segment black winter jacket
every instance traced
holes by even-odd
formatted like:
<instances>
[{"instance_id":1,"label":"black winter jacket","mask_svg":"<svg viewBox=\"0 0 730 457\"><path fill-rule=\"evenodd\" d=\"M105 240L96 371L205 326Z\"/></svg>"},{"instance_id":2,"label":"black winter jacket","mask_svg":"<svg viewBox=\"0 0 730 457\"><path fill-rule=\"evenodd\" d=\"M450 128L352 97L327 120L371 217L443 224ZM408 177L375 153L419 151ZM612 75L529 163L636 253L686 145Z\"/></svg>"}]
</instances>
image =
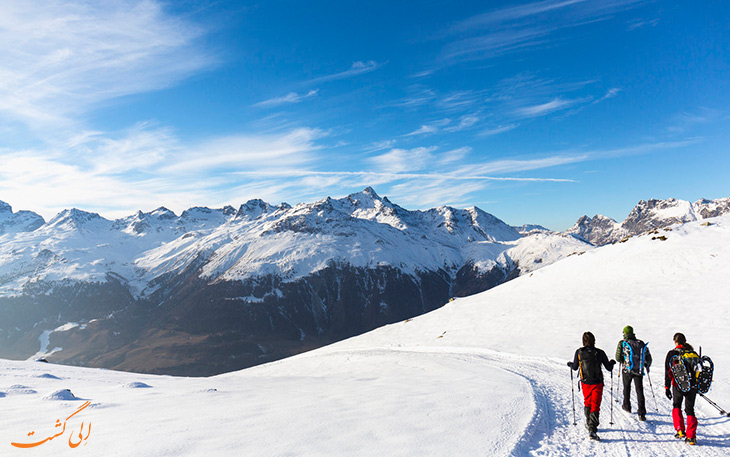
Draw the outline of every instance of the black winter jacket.
<instances>
[{"instance_id":1,"label":"black winter jacket","mask_svg":"<svg viewBox=\"0 0 730 457\"><path fill-rule=\"evenodd\" d=\"M592 385L603 384L603 374L600 367L603 365L607 371L612 371L616 361L609 361L607 356L604 351L593 346L585 346L576 350L573 361L571 366L572 370L581 370L581 383Z\"/></svg>"}]
</instances>

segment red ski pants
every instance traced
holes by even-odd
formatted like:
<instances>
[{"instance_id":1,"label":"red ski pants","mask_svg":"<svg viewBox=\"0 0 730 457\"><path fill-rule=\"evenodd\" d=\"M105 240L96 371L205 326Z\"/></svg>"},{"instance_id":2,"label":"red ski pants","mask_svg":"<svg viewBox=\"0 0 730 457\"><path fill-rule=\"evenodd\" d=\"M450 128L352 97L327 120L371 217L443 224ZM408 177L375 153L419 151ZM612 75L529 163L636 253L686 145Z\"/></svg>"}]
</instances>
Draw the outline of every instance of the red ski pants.
<instances>
[{"instance_id":1,"label":"red ski pants","mask_svg":"<svg viewBox=\"0 0 730 457\"><path fill-rule=\"evenodd\" d=\"M684 432L685 430L684 418L681 411L682 401L684 400L685 411L687 414L687 419L686 436L689 438L696 438L696 433L698 422L694 411L694 407L697 393L694 389L687 392L682 392L676 385L672 385L673 401L673 409L672 411L673 423L675 430Z\"/></svg>"},{"instance_id":2,"label":"red ski pants","mask_svg":"<svg viewBox=\"0 0 730 457\"><path fill-rule=\"evenodd\" d=\"M591 409L589 411L598 413L600 412L600 408L602 397L603 390L604 384L594 384L596 385L582 383L582 390L584 398L584 406Z\"/></svg>"}]
</instances>

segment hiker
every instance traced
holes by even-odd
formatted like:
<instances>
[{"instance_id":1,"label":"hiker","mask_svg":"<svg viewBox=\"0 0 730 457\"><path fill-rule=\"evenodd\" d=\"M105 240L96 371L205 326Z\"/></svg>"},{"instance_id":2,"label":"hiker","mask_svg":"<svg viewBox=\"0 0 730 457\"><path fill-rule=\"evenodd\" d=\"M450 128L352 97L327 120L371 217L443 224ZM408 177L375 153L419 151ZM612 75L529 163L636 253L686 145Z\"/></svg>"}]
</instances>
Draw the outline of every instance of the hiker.
<instances>
[{"instance_id":1,"label":"hiker","mask_svg":"<svg viewBox=\"0 0 730 457\"><path fill-rule=\"evenodd\" d=\"M582 337L582 341L583 347L576 350L573 361L566 364L573 370L579 370L580 377L584 399L584 410L586 418L586 427L589 432L589 437L594 440L600 440L597 434L597 430L599 423L600 408L604 384L603 383L603 374L601 369L601 365L610 372L617 361L613 360L609 361L604 351L595 347L595 336L590 332L585 332Z\"/></svg>"},{"instance_id":2,"label":"hiker","mask_svg":"<svg viewBox=\"0 0 730 457\"><path fill-rule=\"evenodd\" d=\"M672 412L673 424L676 431L674 437L680 439L684 438L687 443L692 445L696 445L696 431L698 424L694 409L697 393L697 387L692 387L686 392L681 391L672 373L670 362L675 355L681 355L686 352L694 351L693 347L687 342L684 334L680 333L675 333L673 340L676 347L668 352L665 361L665 393L668 399L673 400L673 408ZM687 425L686 430L683 416L681 410L683 399L687 418Z\"/></svg>"},{"instance_id":3,"label":"hiker","mask_svg":"<svg viewBox=\"0 0 730 457\"><path fill-rule=\"evenodd\" d=\"M623 398L622 410L631 413L631 402L630 397L632 380L635 387L637 401L637 412L639 421L646 421L646 415L645 397L644 393L643 384L644 368L648 374L652 362L652 358L647 345L641 340L637 339L632 326L628 325L623 329L623 339L619 341L616 349L615 358L617 362L622 364Z\"/></svg>"}]
</instances>

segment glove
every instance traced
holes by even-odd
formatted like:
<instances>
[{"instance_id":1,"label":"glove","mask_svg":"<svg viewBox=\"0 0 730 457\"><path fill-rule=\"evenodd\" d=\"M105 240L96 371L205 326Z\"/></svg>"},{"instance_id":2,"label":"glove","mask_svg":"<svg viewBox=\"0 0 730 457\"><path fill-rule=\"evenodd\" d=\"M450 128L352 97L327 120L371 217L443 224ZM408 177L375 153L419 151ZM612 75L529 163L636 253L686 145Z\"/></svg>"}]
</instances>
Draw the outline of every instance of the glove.
<instances>
[{"instance_id":1,"label":"glove","mask_svg":"<svg viewBox=\"0 0 730 457\"><path fill-rule=\"evenodd\" d=\"M567 367L568 366L572 368L573 363L572 361L568 361L567 363Z\"/></svg>"},{"instance_id":2,"label":"glove","mask_svg":"<svg viewBox=\"0 0 730 457\"><path fill-rule=\"evenodd\" d=\"M672 400L672 394L671 389L667 388L665 388L665 393L666 397L670 400Z\"/></svg>"}]
</instances>

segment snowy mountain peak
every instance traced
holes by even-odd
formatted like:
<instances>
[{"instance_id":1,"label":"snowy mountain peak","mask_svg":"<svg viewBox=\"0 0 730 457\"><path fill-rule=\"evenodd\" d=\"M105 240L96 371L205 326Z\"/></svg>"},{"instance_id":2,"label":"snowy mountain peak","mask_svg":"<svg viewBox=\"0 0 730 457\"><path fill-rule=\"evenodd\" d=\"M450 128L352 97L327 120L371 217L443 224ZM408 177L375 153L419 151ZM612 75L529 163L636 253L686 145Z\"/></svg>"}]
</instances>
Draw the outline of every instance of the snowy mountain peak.
<instances>
[{"instance_id":1,"label":"snowy mountain peak","mask_svg":"<svg viewBox=\"0 0 730 457\"><path fill-rule=\"evenodd\" d=\"M351 194L345 197L354 203L357 202L361 204L366 204L371 203L375 201L381 201L382 199L376 192L372 187L368 186L363 191Z\"/></svg>"},{"instance_id":2,"label":"snowy mountain peak","mask_svg":"<svg viewBox=\"0 0 730 457\"><path fill-rule=\"evenodd\" d=\"M75 208L70 208L62 211L48 222L47 226L52 227L59 227L64 226L70 228L80 229L90 222L109 222L97 213L88 212Z\"/></svg>"},{"instance_id":3,"label":"snowy mountain peak","mask_svg":"<svg viewBox=\"0 0 730 457\"><path fill-rule=\"evenodd\" d=\"M730 198L724 198L715 200L701 199L692 204L695 214L702 219L719 216L730 212Z\"/></svg>"},{"instance_id":4,"label":"snowy mountain peak","mask_svg":"<svg viewBox=\"0 0 730 457\"><path fill-rule=\"evenodd\" d=\"M525 224L521 226L513 226L512 228L518 231L521 235L526 236L531 234L540 233L551 233L553 231L541 225L535 224Z\"/></svg>"},{"instance_id":5,"label":"snowy mountain peak","mask_svg":"<svg viewBox=\"0 0 730 457\"><path fill-rule=\"evenodd\" d=\"M238 210L235 214L236 219L247 217L253 219L257 218L264 214L268 213L272 207L270 204L260 199L251 199L245 203L240 206Z\"/></svg>"},{"instance_id":6,"label":"snowy mountain peak","mask_svg":"<svg viewBox=\"0 0 730 457\"><path fill-rule=\"evenodd\" d=\"M0 235L7 233L11 233L28 232L33 231L42 226L45 222L41 216L31 211L20 211L13 213L11 205L10 205L0 200Z\"/></svg>"},{"instance_id":7,"label":"snowy mountain peak","mask_svg":"<svg viewBox=\"0 0 730 457\"><path fill-rule=\"evenodd\" d=\"M685 223L730 213L730 198L726 198L714 200L701 199L694 203L674 198L664 200L658 199L641 200L632 210L626 219L620 223L603 215L597 215L592 218L585 216L581 217L566 233L574 235L595 245L604 245L619 241L626 237L643 233L652 230L672 225Z\"/></svg>"},{"instance_id":8,"label":"snowy mountain peak","mask_svg":"<svg viewBox=\"0 0 730 457\"><path fill-rule=\"evenodd\" d=\"M631 233L640 233L649 230L663 227L677 223L683 223L697 220L691 203L687 201L671 198L665 200L651 199L647 201L641 200L634 208L626 219L621 225L624 229Z\"/></svg>"},{"instance_id":9,"label":"snowy mountain peak","mask_svg":"<svg viewBox=\"0 0 730 457\"><path fill-rule=\"evenodd\" d=\"M203 223L203 225L212 224L220 224L224 222L232 216L236 214L236 211L231 206L227 206L217 209L213 209L206 207L194 207L184 210L179 219L184 222Z\"/></svg>"},{"instance_id":10,"label":"snowy mountain peak","mask_svg":"<svg viewBox=\"0 0 730 457\"><path fill-rule=\"evenodd\" d=\"M152 216L160 220L165 220L176 219L177 217L174 212L162 206L149 213Z\"/></svg>"}]
</instances>

